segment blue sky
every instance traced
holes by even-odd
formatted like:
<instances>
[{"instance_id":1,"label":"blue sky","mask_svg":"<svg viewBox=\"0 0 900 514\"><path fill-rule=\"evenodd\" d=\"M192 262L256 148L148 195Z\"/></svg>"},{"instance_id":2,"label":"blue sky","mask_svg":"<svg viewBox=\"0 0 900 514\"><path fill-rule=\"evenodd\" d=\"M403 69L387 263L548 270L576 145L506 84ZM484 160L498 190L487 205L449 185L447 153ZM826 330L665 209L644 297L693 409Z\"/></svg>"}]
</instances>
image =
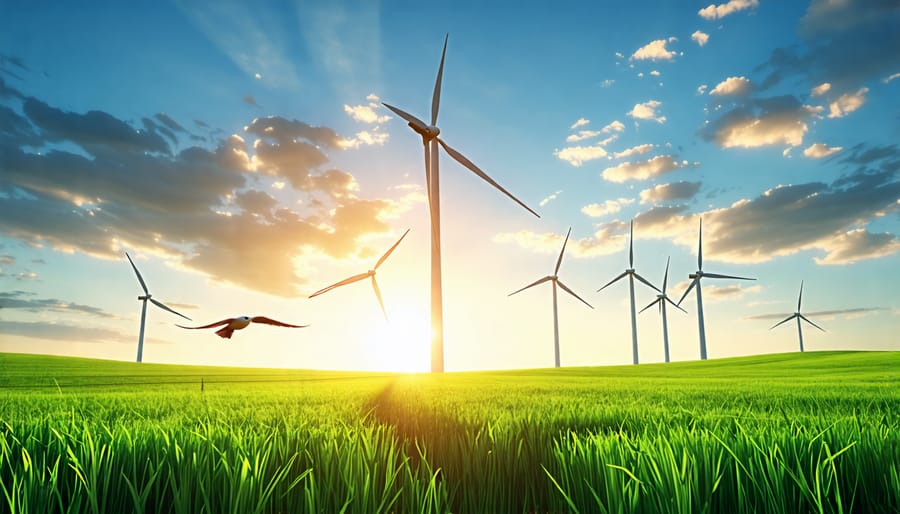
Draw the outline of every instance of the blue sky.
<instances>
[{"instance_id":1,"label":"blue sky","mask_svg":"<svg viewBox=\"0 0 900 514\"><path fill-rule=\"evenodd\" d=\"M380 103L384 101L427 119L443 38L449 33L440 115L441 137L541 215L538 220L443 154L441 169L447 370L552 366L552 319L549 288L534 288L508 299L507 294L551 271L568 227L573 229L559 276L595 309L567 297L559 300L562 365L624 364L632 362L627 287L623 283L595 292L627 266L628 223L635 219L635 268L658 286L670 256L669 295L679 299L696 264L698 224L703 217L704 271L758 278L755 282L705 281L703 290L710 357L797 350L796 328L770 326L794 311L801 279L804 283L803 311L828 331L804 330L806 349L897 349L900 164L900 8L894 2L733 0L724 2L567 2L550 7L472 3L323 2L107 3L0 2L0 346L0 350L134 359L141 291L123 252L130 252L156 297L202 324L247 313L312 326L303 330L254 325L226 341L209 332L175 328L178 317L150 307L145 361L325 368L427 370L429 243L421 139ZM696 304L691 296L668 317L673 360L698 359ZM377 272L389 318L386 322L368 285L356 283L310 300L308 294L366 269L409 227L411 233ZM655 311L638 316L641 362L662 361L661 325ZM653 301L654 291L637 288L638 309Z\"/></svg>"}]
</instances>

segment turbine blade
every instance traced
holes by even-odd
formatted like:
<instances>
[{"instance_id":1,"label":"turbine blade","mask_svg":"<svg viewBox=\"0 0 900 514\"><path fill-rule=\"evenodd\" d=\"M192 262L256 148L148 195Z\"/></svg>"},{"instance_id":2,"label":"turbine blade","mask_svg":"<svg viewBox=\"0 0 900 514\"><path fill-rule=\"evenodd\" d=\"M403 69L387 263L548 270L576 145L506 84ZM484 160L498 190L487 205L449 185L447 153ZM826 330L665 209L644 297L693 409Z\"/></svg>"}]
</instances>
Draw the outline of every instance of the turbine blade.
<instances>
[{"instance_id":1,"label":"turbine blade","mask_svg":"<svg viewBox=\"0 0 900 514\"><path fill-rule=\"evenodd\" d=\"M752 280L757 280L754 278L750 278L735 276L711 273L704 273L703 275L705 278L724 279Z\"/></svg>"},{"instance_id":2,"label":"turbine blade","mask_svg":"<svg viewBox=\"0 0 900 514\"><path fill-rule=\"evenodd\" d=\"M601 291L607 287L611 285L617 281L623 278L628 274L627 271L622 273L599 289L598 288L597 292Z\"/></svg>"},{"instance_id":3,"label":"turbine blade","mask_svg":"<svg viewBox=\"0 0 900 514\"><path fill-rule=\"evenodd\" d=\"M645 307L638 312L638 314L639 314L645 311L651 307L657 304L661 301L662 301L662 298L657 298L657 299L653 301Z\"/></svg>"},{"instance_id":4,"label":"turbine blade","mask_svg":"<svg viewBox=\"0 0 900 514\"><path fill-rule=\"evenodd\" d=\"M667 262L665 271L664 276L663 286L662 289L662 293L665 294L667 287L667 278L669 266L670 257L667 257Z\"/></svg>"},{"instance_id":5,"label":"turbine blade","mask_svg":"<svg viewBox=\"0 0 900 514\"><path fill-rule=\"evenodd\" d=\"M802 293L803 289L803 281L801 280L800 292L799 292L797 308L797 309L798 314L801 310Z\"/></svg>"},{"instance_id":6,"label":"turbine blade","mask_svg":"<svg viewBox=\"0 0 900 514\"><path fill-rule=\"evenodd\" d=\"M192 321L192 319L172 309L165 305L161 302L153 298L148 298L152 303L158 307L170 312L190 321Z\"/></svg>"},{"instance_id":7,"label":"turbine blade","mask_svg":"<svg viewBox=\"0 0 900 514\"><path fill-rule=\"evenodd\" d=\"M398 241L378 260L373 269L377 270L378 268L387 258L394 250L406 236L411 229L407 229Z\"/></svg>"},{"instance_id":8,"label":"turbine blade","mask_svg":"<svg viewBox=\"0 0 900 514\"><path fill-rule=\"evenodd\" d=\"M442 77L446 51L449 34L446 34L440 64L436 80L433 96L432 103L431 124L432 126L436 125L437 121L440 100Z\"/></svg>"},{"instance_id":9,"label":"turbine blade","mask_svg":"<svg viewBox=\"0 0 900 514\"><path fill-rule=\"evenodd\" d=\"M148 289L141 275L130 256L127 252L125 252L126 256L131 264L136 275L143 290L145 295L149 295Z\"/></svg>"},{"instance_id":10,"label":"turbine blade","mask_svg":"<svg viewBox=\"0 0 900 514\"><path fill-rule=\"evenodd\" d=\"M532 287L548 281L552 280L552 276L546 276L524 287L509 294L508 296L511 296Z\"/></svg>"},{"instance_id":11,"label":"turbine blade","mask_svg":"<svg viewBox=\"0 0 900 514\"><path fill-rule=\"evenodd\" d=\"M687 311L681 307L679 307L681 306L670 299L671 298L665 297L665 300L678 309L687 314Z\"/></svg>"},{"instance_id":12,"label":"turbine blade","mask_svg":"<svg viewBox=\"0 0 900 514\"><path fill-rule=\"evenodd\" d=\"M630 228L629 251L629 268L633 269L633 218L631 221Z\"/></svg>"},{"instance_id":13,"label":"turbine blade","mask_svg":"<svg viewBox=\"0 0 900 514\"><path fill-rule=\"evenodd\" d=\"M540 217L537 213L501 186L480 169L473 163L464 156L445 143L440 137L435 138L440 144L454 159L500 191L540 219Z\"/></svg>"},{"instance_id":14,"label":"turbine blade","mask_svg":"<svg viewBox=\"0 0 900 514\"><path fill-rule=\"evenodd\" d=\"M565 239L555 267L554 275L557 275L559 270L568 239L570 235L571 231L571 226L568 231Z\"/></svg>"},{"instance_id":15,"label":"turbine blade","mask_svg":"<svg viewBox=\"0 0 900 514\"><path fill-rule=\"evenodd\" d=\"M372 274L367 272L365 273L361 273L340 281L317 291L309 296L309 299L322 294L338 287L362 280L366 278Z\"/></svg>"},{"instance_id":16,"label":"turbine blade","mask_svg":"<svg viewBox=\"0 0 900 514\"><path fill-rule=\"evenodd\" d=\"M695 278L693 280L676 305L680 305L682 302L687 296L692 289L698 284L699 280L699 279Z\"/></svg>"},{"instance_id":17,"label":"turbine blade","mask_svg":"<svg viewBox=\"0 0 900 514\"><path fill-rule=\"evenodd\" d=\"M702 270L702 218L701 216L699 225L698 248L698 270Z\"/></svg>"},{"instance_id":18,"label":"turbine blade","mask_svg":"<svg viewBox=\"0 0 900 514\"><path fill-rule=\"evenodd\" d=\"M382 311L386 320L387 320L387 316L382 297L381 293L374 275L371 275L371 282L373 289Z\"/></svg>"},{"instance_id":19,"label":"turbine blade","mask_svg":"<svg viewBox=\"0 0 900 514\"><path fill-rule=\"evenodd\" d=\"M826 332L825 330L807 318L801 314L798 314L799 317L808 323L819 329L824 332Z\"/></svg>"},{"instance_id":20,"label":"turbine blade","mask_svg":"<svg viewBox=\"0 0 900 514\"><path fill-rule=\"evenodd\" d=\"M559 287L582 302L583 303L592 309L594 308L587 302L575 293L560 281L557 279L556 283L557 283Z\"/></svg>"},{"instance_id":21,"label":"turbine blade","mask_svg":"<svg viewBox=\"0 0 900 514\"><path fill-rule=\"evenodd\" d=\"M400 109L389 104L383 102L383 105L396 114L408 122L412 126L417 126L423 129L427 127L425 123L416 117Z\"/></svg>"},{"instance_id":22,"label":"turbine blade","mask_svg":"<svg viewBox=\"0 0 900 514\"><path fill-rule=\"evenodd\" d=\"M797 317L797 314L793 314L780 322L770 327L770 331L771 330L782 324L783 324Z\"/></svg>"},{"instance_id":23,"label":"turbine blade","mask_svg":"<svg viewBox=\"0 0 900 514\"><path fill-rule=\"evenodd\" d=\"M633 276L643 283L649 287L661 293L660 289L658 289L658 288L635 272Z\"/></svg>"}]
</instances>

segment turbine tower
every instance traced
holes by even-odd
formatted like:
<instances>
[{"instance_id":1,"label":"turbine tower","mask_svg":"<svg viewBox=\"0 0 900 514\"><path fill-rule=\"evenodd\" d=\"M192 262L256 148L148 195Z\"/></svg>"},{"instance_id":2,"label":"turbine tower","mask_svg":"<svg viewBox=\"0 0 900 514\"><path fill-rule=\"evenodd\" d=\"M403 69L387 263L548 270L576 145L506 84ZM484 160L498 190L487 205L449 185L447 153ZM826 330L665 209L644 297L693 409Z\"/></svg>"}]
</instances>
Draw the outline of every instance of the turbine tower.
<instances>
[{"instance_id":1,"label":"turbine tower","mask_svg":"<svg viewBox=\"0 0 900 514\"><path fill-rule=\"evenodd\" d=\"M142 305L140 327L138 344L136 362L142 362L142 355L147 304L148 300L158 307L191 321L191 319L177 312L160 302L152 298L152 296L149 292L144 280L141 275L130 256L126 251L126 255L132 267L144 292L144 296L138 296L138 300L142 301Z\"/></svg>"},{"instance_id":2,"label":"turbine tower","mask_svg":"<svg viewBox=\"0 0 900 514\"><path fill-rule=\"evenodd\" d=\"M552 283L553 300L554 334L555 367L560 368L560 353L558 323L557 294L557 286L576 298L589 307L593 309L593 307L575 293L559 280L558 275L559 270L567 242L571 231L570 227L559 255L553 275L548 275L508 295L511 296L524 290L548 281Z\"/></svg>"},{"instance_id":3,"label":"turbine tower","mask_svg":"<svg viewBox=\"0 0 900 514\"><path fill-rule=\"evenodd\" d=\"M698 269L696 272L689 274L689 278L693 280L679 301L678 306L685 299L692 289L696 286L696 291L699 333L700 347L700 355L702 360L707 360L707 350L701 288L701 278L725 279L748 280L757 280L754 278L750 278L711 273L704 272L702 269L702 217L700 223L698 250Z\"/></svg>"},{"instance_id":4,"label":"turbine tower","mask_svg":"<svg viewBox=\"0 0 900 514\"><path fill-rule=\"evenodd\" d=\"M408 233L410 229L407 229L398 241L384 253L380 259L376 263L373 269L366 272L355 275L319 290L309 296L309 298L312 298L344 285L370 278L372 287L386 320L387 318L386 310L383 303L382 296L375 277L377 269L387 259Z\"/></svg>"},{"instance_id":5,"label":"turbine tower","mask_svg":"<svg viewBox=\"0 0 900 514\"><path fill-rule=\"evenodd\" d=\"M804 353L804 347L802 330L801 319L824 332L826 331L805 317L801 312L801 306L803 286L803 281L801 281L800 291L798 299L797 310L795 313L770 328L770 330L793 319L797 318L797 324L799 341L800 351Z\"/></svg>"},{"instance_id":6,"label":"turbine tower","mask_svg":"<svg viewBox=\"0 0 900 514\"><path fill-rule=\"evenodd\" d=\"M670 362L670 358L667 326L666 305L666 301L683 312L688 313L666 295L667 284L667 279L669 264L669 257L667 261L661 293L657 295L657 299L652 302L641 310L640 314L656 304L659 304L659 311L662 317L663 336L665 361L666 363Z\"/></svg>"},{"instance_id":7,"label":"turbine tower","mask_svg":"<svg viewBox=\"0 0 900 514\"><path fill-rule=\"evenodd\" d=\"M422 138L424 149L426 188L428 198L431 224L431 325L432 331L431 354L431 372L444 372L442 289L440 231L439 147L443 148L452 158L533 214L538 217L537 213L497 183L468 159L439 138L440 129L436 126L439 108L443 69L448 37L445 40L432 98L431 113L431 124L427 124L418 118L394 106L384 103L385 106L407 122L409 127Z\"/></svg>"},{"instance_id":8,"label":"turbine tower","mask_svg":"<svg viewBox=\"0 0 900 514\"><path fill-rule=\"evenodd\" d=\"M659 292L658 288L642 277L635 271L633 261L633 219L631 223L629 249L629 267L621 274L596 291L599 292L621 279L627 276L629 280L631 326L633 349L633 364L639 364L636 321L636 317L634 289L634 279L636 278L649 287Z\"/></svg>"}]
</instances>

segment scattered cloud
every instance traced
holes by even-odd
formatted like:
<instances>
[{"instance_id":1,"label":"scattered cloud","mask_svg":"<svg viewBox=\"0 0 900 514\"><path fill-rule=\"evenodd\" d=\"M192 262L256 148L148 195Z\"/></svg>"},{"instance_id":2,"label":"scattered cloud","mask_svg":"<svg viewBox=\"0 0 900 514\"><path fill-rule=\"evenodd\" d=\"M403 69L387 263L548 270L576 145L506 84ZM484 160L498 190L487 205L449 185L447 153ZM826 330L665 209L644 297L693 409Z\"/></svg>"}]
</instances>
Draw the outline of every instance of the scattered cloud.
<instances>
[{"instance_id":1,"label":"scattered cloud","mask_svg":"<svg viewBox=\"0 0 900 514\"><path fill-rule=\"evenodd\" d=\"M758 0L731 0L726 3L717 5L711 4L704 8L698 11L698 15L707 20L716 20L737 12L752 8L758 7Z\"/></svg>"},{"instance_id":2,"label":"scattered cloud","mask_svg":"<svg viewBox=\"0 0 900 514\"><path fill-rule=\"evenodd\" d=\"M562 192L563 191L559 190L549 195L543 199L539 202L539 207L543 207L547 205L549 203L557 198Z\"/></svg>"},{"instance_id":3,"label":"scattered cloud","mask_svg":"<svg viewBox=\"0 0 900 514\"><path fill-rule=\"evenodd\" d=\"M0 333L32 338L62 341L85 342L107 341L112 342L132 342L134 337L117 331L104 328L58 323L7 321L0 320Z\"/></svg>"},{"instance_id":4,"label":"scattered cloud","mask_svg":"<svg viewBox=\"0 0 900 514\"><path fill-rule=\"evenodd\" d=\"M649 160L633 162L626 162L616 166L607 168L601 174L605 180L612 182L620 183L631 180L644 180L664 174L678 169L681 165L676 159L669 155L655 156Z\"/></svg>"},{"instance_id":5,"label":"scattered cloud","mask_svg":"<svg viewBox=\"0 0 900 514\"><path fill-rule=\"evenodd\" d=\"M747 148L775 145L783 145L798 146L802 144L804 136L808 129L807 121L821 112L823 108L804 105L792 95L751 100L727 112L700 131L707 140L715 142L724 148L740 147Z\"/></svg>"},{"instance_id":6,"label":"scattered cloud","mask_svg":"<svg viewBox=\"0 0 900 514\"><path fill-rule=\"evenodd\" d=\"M747 96L752 90L752 84L750 80L745 77L729 77L717 85L708 93L711 95Z\"/></svg>"},{"instance_id":7,"label":"scattered cloud","mask_svg":"<svg viewBox=\"0 0 900 514\"><path fill-rule=\"evenodd\" d=\"M604 133L618 132L622 132L625 128L624 124L616 120L603 127L601 130Z\"/></svg>"},{"instance_id":8,"label":"scattered cloud","mask_svg":"<svg viewBox=\"0 0 900 514\"><path fill-rule=\"evenodd\" d=\"M882 83L886 84L896 79L900 78L900 73L894 73L882 79Z\"/></svg>"},{"instance_id":9,"label":"scattered cloud","mask_svg":"<svg viewBox=\"0 0 900 514\"><path fill-rule=\"evenodd\" d=\"M0 308L5 309L19 309L32 312L82 313L104 318L114 318L112 314L100 308L56 299L44 298L36 298L34 293L17 290L9 292L0 292Z\"/></svg>"},{"instance_id":10,"label":"scattered cloud","mask_svg":"<svg viewBox=\"0 0 900 514\"><path fill-rule=\"evenodd\" d=\"M605 157L609 154L604 147L616 139L617 136L613 136L589 146L576 146L563 148L562 150L555 150L554 155L563 160L576 167L580 167L585 162Z\"/></svg>"},{"instance_id":11,"label":"scattered cloud","mask_svg":"<svg viewBox=\"0 0 900 514\"><path fill-rule=\"evenodd\" d=\"M615 80L613 79L604 79L604 80L600 82L600 87L604 88L608 88L613 86L615 84Z\"/></svg>"},{"instance_id":12,"label":"scattered cloud","mask_svg":"<svg viewBox=\"0 0 900 514\"><path fill-rule=\"evenodd\" d=\"M382 115L378 113L381 108L379 103L371 102L369 104L352 106L345 104L343 107L344 111L355 121L370 124L377 124L384 123L390 120L392 117L386 114Z\"/></svg>"},{"instance_id":13,"label":"scattered cloud","mask_svg":"<svg viewBox=\"0 0 900 514\"><path fill-rule=\"evenodd\" d=\"M645 154L649 152L653 149L654 145L650 144L641 144L625 150L621 152L615 152L612 156L616 159L638 155Z\"/></svg>"},{"instance_id":14,"label":"scattered cloud","mask_svg":"<svg viewBox=\"0 0 900 514\"><path fill-rule=\"evenodd\" d=\"M607 200L602 203L596 203L587 205L581 208L581 212L590 217L601 217L621 211L623 206L634 203L634 199L622 198L615 200Z\"/></svg>"},{"instance_id":15,"label":"scattered cloud","mask_svg":"<svg viewBox=\"0 0 900 514\"><path fill-rule=\"evenodd\" d=\"M628 223L613 222L595 232L592 237L578 238L570 238L567 247L567 254L575 258L587 258L604 255L609 255L620 251L627 246ZM554 233L540 233L524 230L519 232L497 234L492 240L497 243L513 243L524 249L544 254L557 255L565 237Z\"/></svg>"},{"instance_id":16,"label":"scattered cloud","mask_svg":"<svg viewBox=\"0 0 900 514\"><path fill-rule=\"evenodd\" d=\"M843 147L830 147L827 145L820 143L809 145L803 152L804 156L814 159L820 159L834 154L841 151Z\"/></svg>"},{"instance_id":17,"label":"scattered cloud","mask_svg":"<svg viewBox=\"0 0 900 514\"><path fill-rule=\"evenodd\" d=\"M701 182L693 182L682 181L674 183L660 184L648 189L645 189L640 192L640 204L653 203L676 200L690 200L696 195L701 186Z\"/></svg>"},{"instance_id":18,"label":"scattered cloud","mask_svg":"<svg viewBox=\"0 0 900 514\"><path fill-rule=\"evenodd\" d=\"M590 122L590 120L583 118L579 118L576 122L571 125L570 128L572 130L588 125Z\"/></svg>"},{"instance_id":19,"label":"scattered cloud","mask_svg":"<svg viewBox=\"0 0 900 514\"><path fill-rule=\"evenodd\" d=\"M602 131L585 130L581 130L576 134L572 134L566 137L566 141L571 143L580 141L596 137L602 134Z\"/></svg>"},{"instance_id":20,"label":"scattered cloud","mask_svg":"<svg viewBox=\"0 0 900 514\"><path fill-rule=\"evenodd\" d=\"M630 112L628 112L628 115L638 120L652 120L663 124L666 120L666 116L657 116L657 109L663 104L659 101L655 100L651 100L643 103L636 104Z\"/></svg>"},{"instance_id":21,"label":"scattered cloud","mask_svg":"<svg viewBox=\"0 0 900 514\"><path fill-rule=\"evenodd\" d=\"M859 228L840 233L822 242L821 246L827 254L823 257L814 259L816 263L822 265L837 265L852 264L861 260L883 257L900 251L900 238L890 233L872 233L865 229Z\"/></svg>"},{"instance_id":22,"label":"scattered cloud","mask_svg":"<svg viewBox=\"0 0 900 514\"><path fill-rule=\"evenodd\" d=\"M865 96L869 89L864 87L853 93L847 93L839 97L834 101L829 104L829 111L828 118L838 118L843 117L852 112L860 108L867 101Z\"/></svg>"},{"instance_id":23,"label":"scattered cloud","mask_svg":"<svg viewBox=\"0 0 900 514\"><path fill-rule=\"evenodd\" d=\"M631 57L632 60L672 60L677 54L676 52L668 49L666 45L678 40L674 37L669 37L671 38L655 40L640 48L633 53Z\"/></svg>"},{"instance_id":24,"label":"scattered cloud","mask_svg":"<svg viewBox=\"0 0 900 514\"><path fill-rule=\"evenodd\" d=\"M742 298L747 294L757 294L762 291L762 287L758 285L743 286L739 284L719 285L706 281L703 286L703 297L721 301L730 300L737 300Z\"/></svg>"},{"instance_id":25,"label":"scattered cloud","mask_svg":"<svg viewBox=\"0 0 900 514\"><path fill-rule=\"evenodd\" d=\"M708 88L708 86L709 85L703 84L699 86L698 86L697 90L696 90L699 95L704 95L706 92Z\"/></svg>"},{"instance_id":26,"label":"scattered cloud","mask_svg":"<svg viewBox=\"0 0 900 514\"><path fill-rule=\"evenodd\" d=\"M697 43L701 47L705 46L709 40L709 35L699 30L698 30L691 34L691 39Z\"/></svg>"},{"instance_id":27,"label":"scattered cloud","mask_svg":"<svg viewBox=\"0 0 900 514\"><path fill-rule=\"evenodd\" d=\"M811 92L812 96L816 97L821 96L828 92L831 88L831 83L826 82L812 88Z\"/></svg>"}]
</instances>

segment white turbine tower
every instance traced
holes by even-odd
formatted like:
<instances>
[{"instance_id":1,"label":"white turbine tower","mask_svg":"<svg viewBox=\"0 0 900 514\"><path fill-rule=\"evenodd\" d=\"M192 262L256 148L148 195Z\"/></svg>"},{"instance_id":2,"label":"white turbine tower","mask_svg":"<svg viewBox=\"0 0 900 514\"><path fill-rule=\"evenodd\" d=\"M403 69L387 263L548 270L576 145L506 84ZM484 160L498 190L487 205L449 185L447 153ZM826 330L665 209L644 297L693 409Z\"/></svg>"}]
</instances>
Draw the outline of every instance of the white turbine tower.
<instances>
[{"instance_id":1,"label":"white turbine tower","mask_svg":"<svg viewBox=\"0 0 900 514\"><path fill-rule=\"evenodd\" d=\"M454 159L527 210L539 218L538 214L501 186L464 156L452 148L439 137L440 129L436 126L439 108L443 68L448 38L447 36L444 43L442 55L434 89L431 108L431 123L427 124L416 117L394 106L384 103L386 107L406 121L411 129L422 137L424 148L426 183L431 222L431 324L432 332L431 355L431 372L443 372L444 368L441 257L440 233L439 144Z\"/></svg>"},{"instance_id":2,"label":"white turbine tower","mask_svg":"<svg viewBox=\"0 0 900 514\"><path fill-rule=\"evenodd\" d=\"M770 330L793 319L797 318L797 324L799 340L800 351L804 353L804 346L802 330L801 319L824 332L826 331L805 317L801 312L801 306L803 286L803 281L801 281L800 291L798 299L797 310L795 313L770 328Z\"/></svg>"},{"instance_id":3,"label":"white turbine tower","mask_svg":"<svg viewBox=\"0 0 900 514\"><path fill-rule=\"evenodd\" d=\"M138 296L138 300L142 300L142 306L139 337L136 362L142 362L142 355L147 304L148 300L158 307L191 321L191 319L177 312L160 302L152 298L152 296L149 292L144 280L141 275L130 256L126 251L126 256L131 264L142 288L144 292L144 296Z\"/></svg>"},{"instance_id":4,"label":"white turbine tower","mask_svg":"<svg viewBox=\"0 0 900 514\"><path fill-rule=\"evenodd\" d=\"M689 278L693 280L679 301L678 306L685 299L692 289L696 286L696 291L699 333L700 347L700 355L702 360L707 360L707 352L703 309L701 287L701 278L748 280L757 280L754 278L750 278L711 273L704 272L702 269L702 217L700 223L698 251L698 270L694 273L689 274Z\"/></svg>"},{"instance_id":5,"label":"white turbine tower","mask_svg":"<svg viewBox=\"0 0 900 514\"><path fill-rule=\"evenodd\" d=\"M554 334L555 367L560 367L560 353L558 323L557 294L557 286L576 298L589 307L593 309L593 307L575 293L559 280L558 275L559 270L568 239L571 232L571 228L569 228L555 267L554 274L546 276L508 295L508 297L532 287L548 281L552 283L553 300Z\"/></svg>"},{"instance_id":6,"label":"white turbine tower","mask_svg":"<svg viewBox=\"0 0 900 514\"><path fill-rule=\"evenodd\" d=\"M338 287L366 279L371 277L371 284L376 297L386 320L387 318L386 310L383 303L382 296L375 277L377 269L387 259L408 233L409 228L394 245L388 249L376 263L373 269L366 272L355 275L319 290L308 297L311 298L327 292Z\"/></svg>"},{"instance_id":7,"label":"white turbine tower","mask_svg":"<svg viewBox=\"0 0 900 514\"><path fill-rule=\"evenodd\" d=\"M657 295L657 299L652 302L641 310L640 314L656 304L659 304L659 311L662 317L663 336L665 361L666 363L670 362L670 358L667 326L666 305L666 301L678 309L686 313L686 311L668 297L666 293L667 285L667 278L669 266L669 257L667 261L661 293Z\"/></svg>"},{"instance_id":8,"label":"white turbine tower","mask_svg":"<svg viewBox=\"0 0 900 514\"><path fill-rule=\"evenodd\" d=\"M636 319L636 312L634 290L634 277L649 287L659 292L658 288L642 277L635 271L633 261L633 219L631 222L629 251L629 267L621 274L596 291L599 292L621 279L627 276L629 280L630 301L631 327L633 347L633 364L639 364Z\"/></svg>"}]
</instances>

